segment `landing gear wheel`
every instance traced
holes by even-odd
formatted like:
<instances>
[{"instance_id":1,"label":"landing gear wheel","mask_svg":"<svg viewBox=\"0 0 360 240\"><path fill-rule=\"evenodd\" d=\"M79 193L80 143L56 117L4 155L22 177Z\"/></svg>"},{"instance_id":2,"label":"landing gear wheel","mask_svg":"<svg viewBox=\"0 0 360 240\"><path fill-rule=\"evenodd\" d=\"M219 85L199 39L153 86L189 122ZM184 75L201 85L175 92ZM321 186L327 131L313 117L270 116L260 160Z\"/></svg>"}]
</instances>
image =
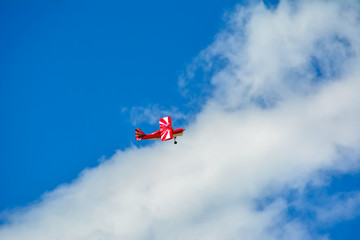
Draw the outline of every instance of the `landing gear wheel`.
<instances>
[{"instance_id":1,"label":"landing gear wheel","mask_svg":"<svg viewBox=\"0 0 360 240\"><path fill-rule=\"evenodd\" d=\"M176 137L174 139L174 144L177 144Z\"/></svg>"}]
</instances>

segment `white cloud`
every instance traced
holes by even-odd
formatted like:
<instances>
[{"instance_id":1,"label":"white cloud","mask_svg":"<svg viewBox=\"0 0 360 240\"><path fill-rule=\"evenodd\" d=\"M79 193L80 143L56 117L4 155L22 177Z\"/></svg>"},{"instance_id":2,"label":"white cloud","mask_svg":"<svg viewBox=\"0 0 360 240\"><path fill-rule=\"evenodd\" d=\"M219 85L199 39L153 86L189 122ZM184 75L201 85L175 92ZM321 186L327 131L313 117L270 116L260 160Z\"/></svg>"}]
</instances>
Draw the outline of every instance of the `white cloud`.
<instances>
[{"instance_id":1,"label":"white cloud","mask_svg":"<svg viewBox=\"0 0 360 240\"><path fill-rule=\"evenodd\" d=\"M353 192L345 194L338 194L327 201L327 203L320 207L315 209L319 221L331 224L343 221L344 220L350 220L359 215L360 215L360 192Z\"/></svg>"},{"instance_id":2,"label":"white cloud","mask_svg":"<svg viewBox=\"0 0 360 240\"><path fill-rule=\"evenodd\" d=\"M245 8L239 7L229 21L230 27L218 35L217 40L207 49L202 52L198 60L213 68L216 58L226 62L226 66L218 71L211 81L215 88L214 94L189 126L177 146L170 142L159 143L143 148L132 148L125 151L119 151L110 159L93 169L85 170L79 178L71 184L62 186L50 193L45 195L40 203L23 211L11 213L9 223L0 227L0 239L234 239L326 239L326 236L314 236L300 219L288 219L286 211L289 204L281 195L283 189L292 189L300 193L307 185L316 182L320 170L340 170L345 173L359 168L360 146L360 70L359 48L360 44L359 2L304 1L295 5L283 1L275 11L268 10L261 4ZM273 195L274 201L259 209L256 201ZM345 157L340 148L349 149L350 155ZM319 221L326 221L323 212L319 211ZM315 58L319 64L316 70L311 61ZM325 183L317 181L317 188ZM339 215L335 214L329 214L335 218Z\"/></svg>"},{"instance_id":3,"label":"white cloud","mask_svg":"<svg viewBox=\"0 0 360 240\"><path fill-rule=\"evenodd\" d=\"M157 104L150 104L146 107L140 107L142 106L132 107L129 112L130 114L130 118L133 125L137 125L144 122L151 124L157 124L160 118L164 117L165 116L171 115L174 120L184 119L186 118L185 114L181 113L176 107L172 107L171 109L163 109ZM124 109L123 112L124 112L128 111Z\"/></svg>"}]
</instances>

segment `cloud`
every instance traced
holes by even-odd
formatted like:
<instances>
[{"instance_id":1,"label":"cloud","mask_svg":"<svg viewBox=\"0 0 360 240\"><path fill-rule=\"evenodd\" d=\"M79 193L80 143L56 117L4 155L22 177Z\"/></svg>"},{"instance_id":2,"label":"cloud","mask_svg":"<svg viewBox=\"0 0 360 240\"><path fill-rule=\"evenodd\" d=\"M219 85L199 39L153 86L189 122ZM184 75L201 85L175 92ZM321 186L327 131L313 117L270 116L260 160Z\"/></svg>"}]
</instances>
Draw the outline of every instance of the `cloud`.
<instances>
[{"instance_id":1,"label":"cloud","mask_svg":"<svg viewBox=\"0 0 360 240\"><path fill-rule=\"evenodd\" d=\"M326 239L327 237L313 232L307 224L296 216L289 217L288 210L292 203L283 195L287 190L296 191L299 197L294 201L301 201L302 192L310 185L319 189L327 182L321 181L321 171L340 171L344 174L359 169L360 149L360 101L358 92L360 88L359 51L360 42L359 3L354 1L304 1L297 3L282 1L275 10L268 9L261 3L248 6L239 6L229 19L228 28L218 34L214 43L202 52L189 69L193 71L200 67L214 74L209 83L214 87L214 91L194 120L186 127L187 131L176 146L170 142L158 143L142 148L133 147L117 153L96 168L84 170L79 178L72 183L58 187L55 191L45 194L40 202L30 207L7 214L7 223L0 227L0 239L235 239ZM346 219L335 209L326 216L327 205L317 210L318 217L313 218L321 224L327 221L336 222L335 218ZM345 202L348 209L358 210L359 195L344 194L344 199L333 198L332 203ZM184 88L196 80L196 73L193 79L182 83ZM356 211L351 217L360 214Z\"/></svg>"},{"instance_id":2,"label":"cloud","mask_svg":"<svg viewBox=\"0 0 360 240\"><path fill-rule=\"evenodd\" d=\"M319 221L330 223L336 223L344 220L350 220L359 215L360 213L360 192L353 192L349 193L343 194L338 194L330 199L330 202L327 198L327 203L323 206L319 208L315 208Z\"/></svg>"},{"instance_id":3,"label":"cloud","mask_svg":"<svg viewBox=\"0 0 360 240\"><path fill-rule=\"evenodd\" d=\"M350 65L356 64L359 44L356 17L359 11L357 5L351 8L349 1L339 7L339 3L334 2L297 3L291 4L286 1L282 1L275 12L266 9L261 3L247 8L239 7L238 11L230 17L228 29L217 36L217 40L209 47L201 53L200 57L196 61L197 65L202 66L206 71L213 70L217 72L212 82L216 90L215 100L219 101L231 108L242 106L252 102L261 100L265 106L270 106L279 101L297 94L311 93L325 81L330 81L344 73ZM190 67L188 76L194 76L196 67ZM217 66L219 61L225 65L225 69L218 71ZM182 86L187 85L182 81ZM320 74L322 78L316 77Z\"/></svg>"},{"instance_id":4,"label":"cloud","mask_svg":"<svg viewBox=\"0 0 360 240\"><path fill-rule=\"evenodd\" d=\"M187 119L186 118L185 114L181 113L176 107L171 107L171 109L165 109L161 108L158 104L150 104L146 107L144 107L138 106L136 107L132 107L129 112L130 114L130 118L133 125L137 125L145 122L151 124L157 124L160 118L164 117L165 116L171 115L174 120L185 119ZM127 111L128 110L124 109L123 112Z\"/></svg>"}]
</instances>

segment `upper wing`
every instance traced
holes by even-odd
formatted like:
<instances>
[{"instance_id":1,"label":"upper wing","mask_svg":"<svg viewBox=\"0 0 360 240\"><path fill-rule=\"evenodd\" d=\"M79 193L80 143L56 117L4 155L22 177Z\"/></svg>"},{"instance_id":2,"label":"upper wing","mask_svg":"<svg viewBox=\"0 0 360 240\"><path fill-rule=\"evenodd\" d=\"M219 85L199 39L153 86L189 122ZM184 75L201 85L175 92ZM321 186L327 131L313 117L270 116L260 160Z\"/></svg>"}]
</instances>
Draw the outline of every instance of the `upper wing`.
<instances>
[{"instance_id":1,"label":"upper wing","mask_svg":"<svg viewBox=\"0 0 360 240\"><path fill-rule=\"evenodd\" d=\"M162 118L159 121L160 126L161 140L164 141L169 140L173 138L173 133L171 121L171 117L169 116Z\"/></svg>"}]
</instances>

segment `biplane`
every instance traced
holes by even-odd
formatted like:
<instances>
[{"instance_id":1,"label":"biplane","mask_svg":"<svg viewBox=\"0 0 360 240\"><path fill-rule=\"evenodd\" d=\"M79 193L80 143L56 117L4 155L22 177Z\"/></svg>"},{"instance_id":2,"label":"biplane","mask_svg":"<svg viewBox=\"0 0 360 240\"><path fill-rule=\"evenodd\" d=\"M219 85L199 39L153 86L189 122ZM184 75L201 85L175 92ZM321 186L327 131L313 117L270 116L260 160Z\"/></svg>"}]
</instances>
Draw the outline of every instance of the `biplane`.
<instances>
[{"instance_id":1,"label":"biplane","mask_svg":"<svg viewBox=\"0 0 360 240\"><path fill-rule=\"evenodd\" d=\"M173 139L174 139L174 144L177 144L176 137L184 135L183 134L184 130L183 128L177 129L173 129L172 127L171 118L172 117L169 116L159 119L160 129L150 134L146 134L139 128L135 129L135 136L137 141L148 139L149 140L156 140L167 141Z\"/></svg>"}]
</instances>

